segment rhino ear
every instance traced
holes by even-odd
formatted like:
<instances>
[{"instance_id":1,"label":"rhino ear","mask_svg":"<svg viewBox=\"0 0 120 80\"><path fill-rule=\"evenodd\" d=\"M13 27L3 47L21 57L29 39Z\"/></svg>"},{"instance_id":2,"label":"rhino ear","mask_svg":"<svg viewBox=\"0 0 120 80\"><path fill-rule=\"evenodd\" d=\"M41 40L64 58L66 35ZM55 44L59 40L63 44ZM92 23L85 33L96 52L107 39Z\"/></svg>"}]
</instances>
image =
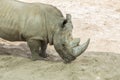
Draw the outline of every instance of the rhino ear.
<instances>
[{"instance_id":1,"label":"rhino ear","mask_svg":"<svg viewBox=\"0 0 120 80\"><path fill-rule=\"evenodd\" d=\"M63 22L62 28L67 27L66 25L67 23L71 23L71 14L66 14L66 18Z\"/></svg>"},{"instance_id":2,"label":"rhino ear","mask_svg":"<svg viewBox=\"0 0 120 80\"><path fill-rule=\"evenodd\" d=\"M66 19L68 23L71 23L71 14L66 14Z\"/></svg>"}]
</instances>

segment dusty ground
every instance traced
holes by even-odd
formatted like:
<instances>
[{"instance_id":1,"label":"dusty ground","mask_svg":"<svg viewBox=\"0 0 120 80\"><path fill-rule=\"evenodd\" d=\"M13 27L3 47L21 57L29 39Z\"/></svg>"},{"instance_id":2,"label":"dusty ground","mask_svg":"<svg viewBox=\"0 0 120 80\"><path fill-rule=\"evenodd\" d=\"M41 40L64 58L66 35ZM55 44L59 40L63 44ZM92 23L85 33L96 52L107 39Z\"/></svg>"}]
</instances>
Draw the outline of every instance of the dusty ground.
<instances>
[{"instance_id":1,"label":"dusty ground","mask_svg":"<svg viewBox=\"0 0 120 80\"><path fill-rule=\"evenodd\" d=\"M49 61L42 60L36 61L32 61L28 58L30 58L30 52L26 44L27 43L20 43L18 42L12 43L1 39L0 42L0 80L120 80L120 67L119 69L120 63L119 64L120 58L120 22L120 1L118 0L65 0L67 1L59 0L22 0L20 1L33 2L41 2L51 4L55 6L60 9L63 13L64 15L67 13L73 14L72 15L74 28L73 32L73 36L75 37L79 37L81 38L81 42L83 42L88 39L86 38L91 38L91 42L89 47L86 52L70 64L67 64L67 65L63 63L61 58L58 56L53 47L49 46L46 52L50 54Z\"/></svg>"}]
</instances>

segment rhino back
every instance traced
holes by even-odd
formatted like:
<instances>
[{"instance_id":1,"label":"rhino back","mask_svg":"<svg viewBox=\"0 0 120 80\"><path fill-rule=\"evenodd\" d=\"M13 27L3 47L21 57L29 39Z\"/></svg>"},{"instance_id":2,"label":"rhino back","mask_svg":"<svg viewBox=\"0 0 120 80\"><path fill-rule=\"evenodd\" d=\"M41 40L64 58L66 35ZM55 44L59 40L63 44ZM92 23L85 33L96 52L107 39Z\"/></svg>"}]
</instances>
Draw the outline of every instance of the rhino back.
<instances>
[{"instance_id":1,"label":"rhino back","mask_svg":"<svg viewBox=\"0 0 120 80\"><path fill-rule=\"evenodd\" d=\"M5 39L13 41L14 40L19 40L20 36L20 22L19 24L20 16L20 10L21 8L19 7L22 7L22 4L18 4L17 1L15 5L11 0L0 0L0 37L4 38Z\"/></svg>"},{"instance_id":2,"label":"rhino back","mask_svg":"<svg viewBox=\"0 0 120 80\"><path fill-rule=\"evenodd\" d=\"M55 26L61 22L61 19L59 18L63 18L62 14L57 8L50 5L43 4L39 3L27 3L21 2L14 0L1 0L0 3L0 33L0 37L2 37L8 40L22 40L22 36L23 37L27 39L31 38L36 39L47 40L47 37L52 36L54 31L57 26Z\"/></svg>"}]
</instances>

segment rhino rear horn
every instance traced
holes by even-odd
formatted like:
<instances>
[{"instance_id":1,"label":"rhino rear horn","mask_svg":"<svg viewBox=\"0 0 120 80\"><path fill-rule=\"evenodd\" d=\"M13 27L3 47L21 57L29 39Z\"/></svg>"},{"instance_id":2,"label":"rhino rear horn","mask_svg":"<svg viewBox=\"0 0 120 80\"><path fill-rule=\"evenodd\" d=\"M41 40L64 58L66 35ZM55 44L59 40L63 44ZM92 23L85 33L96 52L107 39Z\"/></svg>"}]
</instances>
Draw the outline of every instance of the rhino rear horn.
<instances>
[{"instance_id":1,"label":"rhino rear horn","mask_svg":"<svg viewBox=\"0 0 120 80\"><path fill-rule=\"evenodd\" d=\"M86 42L79 46L73 48L73 54L72 55L76 57L77 57L83 53L87 48L89 44L90 40L89 38Z\"/></svg>"}]
</instances>

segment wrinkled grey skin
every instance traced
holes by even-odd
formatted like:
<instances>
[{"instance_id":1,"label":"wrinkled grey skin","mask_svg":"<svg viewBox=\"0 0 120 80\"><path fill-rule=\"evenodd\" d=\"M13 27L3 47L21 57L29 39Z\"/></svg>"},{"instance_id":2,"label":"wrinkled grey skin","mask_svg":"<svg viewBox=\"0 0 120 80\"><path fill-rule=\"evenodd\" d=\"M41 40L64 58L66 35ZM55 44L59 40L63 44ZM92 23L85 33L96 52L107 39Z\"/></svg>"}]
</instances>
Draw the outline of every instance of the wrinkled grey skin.
<instances>
[{"instance_id":1,"label":"wrinkled grey skin","mask_svg":"<svg viewBox=\"0 0 120 80\"><path fill-rule=\"evenodd\" d=\"M83 45L79 46L79 42L80 42L79 38L73 39L72 36L72 32L73 26L71 20L71 15L69 14L66 15L66 19L64 18L62 14L57 8L50 5L38 3L27 3L21 2L14 0L0 0L0 37L7 40L12 41L27 41L27 42L32 54L31 55L32 60L37 60L41 57L39 56L46 58L47 56L46 52L47 44L55 45L54 46L56 50L64 61L67 63L68 63L76 59L76 57L83 53L86 49L88 46L90 40L89 40L85 43Z\"/></svg>"}]
</instances>

